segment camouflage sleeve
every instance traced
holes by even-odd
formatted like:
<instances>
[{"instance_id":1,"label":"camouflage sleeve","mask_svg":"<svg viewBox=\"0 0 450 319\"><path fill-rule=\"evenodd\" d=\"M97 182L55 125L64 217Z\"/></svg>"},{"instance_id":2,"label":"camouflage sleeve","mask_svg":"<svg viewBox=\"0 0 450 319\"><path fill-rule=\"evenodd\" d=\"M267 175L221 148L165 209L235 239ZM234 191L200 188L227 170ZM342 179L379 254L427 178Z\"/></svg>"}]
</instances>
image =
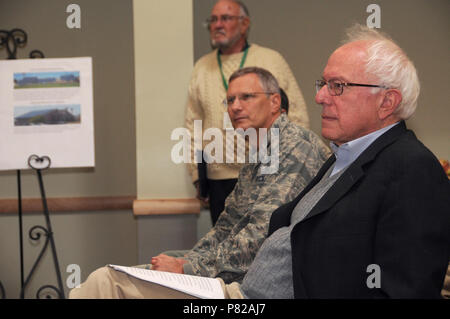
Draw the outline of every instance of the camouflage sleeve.
<instances>
[{"instance_id":1,"label":"camouflage sleeve","mask_svg":"<svg viewBox=\"0 0 450 319\"><path fill-rule=\"evenodd\" d=\"M244 177L248 174L247 169L244 167L241 171L235 188L226 199L225 204L225 209L220 215L214 227L196 243L189 253L191 255L208 255L212 250L216 249L218 245L228 237L232 230L241 217L235 205L234 205L237 201L235 192L239 192L244 187L242 182L248 178Z\"/></svg>"},{"instance_id":2,"label":"camouflage sleeve","mask_svg":"<svg viewBox=\"0 0 450 319\"><path fill-rule=\"evenodd\" d=\"M308 141L296 139L297 143L291 145L286 149L280 150L280 167L276 173L269 175L261 175L257 182L252 181L251 188L244 192L246 185L241 185L241 190L235 189L237 191L231 194L235 197L230 199L229 206L237 205L229 209L243 217L233 225L233 229L224 240L205 241L206 246L201 250L193 250L189 252L186 258L189 262L193 274L211 277L220 277L226 282L241 281L249 267L262 243L267 236L268 226L272 212L284 203L293 199L306 185L316 173L323 163L320 148ZM242 200L239 196L240 191L250 197L246 202L246 207L238 207ZM243 208L245 212L237 212Z\"/></svg>"},{"instance_id":3,"label":"camouflage sleeve","mask_svg":"<svg viewBox=\"0 0 450 319\"><path fill-rule=\"evenodd\" d=\"M218 244L224 240L230 232L232 228L232 220L225 209L220 215L218 220L214 227L205 235L198 241L188 254L192 254L203 255L208 254L213 248L218 246Z\"/></svg>"}]
</instances>

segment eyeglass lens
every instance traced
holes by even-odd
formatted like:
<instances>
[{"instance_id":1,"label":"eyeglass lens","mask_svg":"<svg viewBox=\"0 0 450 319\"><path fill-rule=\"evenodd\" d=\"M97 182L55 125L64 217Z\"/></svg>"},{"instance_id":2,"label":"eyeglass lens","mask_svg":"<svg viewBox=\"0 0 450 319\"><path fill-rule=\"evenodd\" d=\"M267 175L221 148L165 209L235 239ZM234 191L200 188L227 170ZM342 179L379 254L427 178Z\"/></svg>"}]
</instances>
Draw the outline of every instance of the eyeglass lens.
<instances>
[{"instance_id":1,"label":"eyeglass lens","mask_svg":"<svg viewBox=\"0 0 450 319\"><path fill-rule=\"evenodd\" d=\"M220 16L212 16L207 19L207 22L210 24L215 23L219 20L224 23L233 20L231 19L240 18L240 16L222 15Z\"/></svg>"}]
</instances>

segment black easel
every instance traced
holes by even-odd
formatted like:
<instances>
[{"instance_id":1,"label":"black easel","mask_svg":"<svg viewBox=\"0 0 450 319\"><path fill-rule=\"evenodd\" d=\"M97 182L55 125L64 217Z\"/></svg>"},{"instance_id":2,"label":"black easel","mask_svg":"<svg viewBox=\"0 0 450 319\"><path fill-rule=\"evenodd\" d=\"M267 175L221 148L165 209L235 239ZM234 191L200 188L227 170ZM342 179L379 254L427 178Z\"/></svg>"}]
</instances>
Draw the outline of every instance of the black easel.
<instances>
[{"instance_id":1,"label":"black easel","mask_svg":"<svg viewBox=\"0 0 450 319\"><path fill-rule=\"evenodd\" d=\"M38 289L36 296L39 300L44 289L50 289L56 292L57 296L62 299L65 299L61 276L51 224L46 198L41 171L49 168L51 164L51 159L47 156L40 157L36 155L31 155L28 159L28 166L33 169L36 170L38 179L41 196L43 207L43 212L45 219L46 227L38 225L32 227L29 231L29 238L34 241L38 241L43 233L45 237L45 242L42 248L25 281L23 279L23 246L21 242L21 287L20 298L23 299L26 287L28 284L37 266L41 260L49 244L50 244L57 280L59 289L52 285L45 285ZM20 202L21 197L20 180L20 170L18 170L19 200L19 207L21 206ZM22 213L20 208L19 215L20 233L22 233ZM51 294L47 294L45 298L51 298Z\"/></svg>"},{"instance_id":2,"label":"black easel","mask_svg":"<svg viewBox=\"0 0 450 319\"><path fill-rule=\"evenodd\" d=\"M30 168L36 170L40 189L43 207L43 212L46 223L46 227L38 225L32 227L29 231L29 238L34 241L38 241L41 237L41 235L45 235L45 242L38 257L32 267L26 279L24 279L23 250L23 236L22 213L21 176L21 171L17 169L18 197L19 230L20 250L20 263L21 281L20 298L24 299L25 290L48 246L50 244L58 284L58 288L52 285L45 285L39 288L36 294L36 298L41 298L45 291L49 289L56 293L58 298L65 299L61 276L49 214L42 178L41 170L49 168L51 163L49 156L40 157L36 155L31 155L28 159L28 164ZM26 45L27 39L27 34L23 30L15 28L9 31L4 30L0 30L0 49L6 48L8 55L7 59L16 59L17 49ZM29 53L29 58L44 58L44 54L38 50L34 50ZM0 281L0 290L1 298L7 297L3 287ZM52 294L48 293L44 295L47 298L52 298Z\"/></svg>"}]
</instances>

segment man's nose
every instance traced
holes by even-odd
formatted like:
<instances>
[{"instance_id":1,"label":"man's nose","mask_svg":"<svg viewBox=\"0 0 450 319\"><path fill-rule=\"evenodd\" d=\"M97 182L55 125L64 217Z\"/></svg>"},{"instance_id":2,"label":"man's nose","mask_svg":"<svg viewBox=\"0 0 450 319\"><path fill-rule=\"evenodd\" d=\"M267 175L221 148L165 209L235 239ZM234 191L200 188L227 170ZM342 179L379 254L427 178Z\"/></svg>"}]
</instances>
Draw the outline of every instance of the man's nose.
<instances>
[{"instance_id":1,"label":"man's nose","mask_svg":"<svg viewBox=\"0 0 450 319\"><path fill-rule=\"evenodd\" d=\"M224 25L224 23L222 19L220 18L218 18L215 22L211 23L210 28L215 30L216 29L223 29Z\"/></svg>"},{"instance_id":2,"label":"man's nose","mask_svg":"<svg viewBox=\"0 0 450 319\"><path fill-rule=\"evenodd\" d=\"M318 104L320 104L324 103L329 96L327 85L324 85L316 94L315 98L315 102Z\"/></svg>"},{"instance_id":3,"label":"man's nose","mask_svg":"<svg viewBox=\"0 0 450 319\"><path fill-rule=\"evenodd\" d=\"M242 109L242 105L238 97L236 97L231 105L229 105L230 110L233 112L237 112L241 110Z\"/></svg>"}]
</instances>

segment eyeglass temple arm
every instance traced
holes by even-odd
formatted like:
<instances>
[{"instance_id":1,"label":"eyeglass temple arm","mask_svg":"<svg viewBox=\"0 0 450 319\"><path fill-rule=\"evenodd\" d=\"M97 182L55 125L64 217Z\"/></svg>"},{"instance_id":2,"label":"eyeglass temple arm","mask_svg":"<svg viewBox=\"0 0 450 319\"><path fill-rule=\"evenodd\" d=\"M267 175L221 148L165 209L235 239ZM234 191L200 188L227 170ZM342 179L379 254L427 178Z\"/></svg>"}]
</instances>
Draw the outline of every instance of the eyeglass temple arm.
<instances>
[{"instance_id":1,"label":"eyeglass temple arm","mask_svg":"<svg viewBox=\"0 0 450 319\"><path fill-rule=\"evenodd\" d=\"M372 87L387 88L386 86L376 85L365 84L351 83L345 83L346 86L355 86L368 87Z\"/></svg>"}]
</instances>

